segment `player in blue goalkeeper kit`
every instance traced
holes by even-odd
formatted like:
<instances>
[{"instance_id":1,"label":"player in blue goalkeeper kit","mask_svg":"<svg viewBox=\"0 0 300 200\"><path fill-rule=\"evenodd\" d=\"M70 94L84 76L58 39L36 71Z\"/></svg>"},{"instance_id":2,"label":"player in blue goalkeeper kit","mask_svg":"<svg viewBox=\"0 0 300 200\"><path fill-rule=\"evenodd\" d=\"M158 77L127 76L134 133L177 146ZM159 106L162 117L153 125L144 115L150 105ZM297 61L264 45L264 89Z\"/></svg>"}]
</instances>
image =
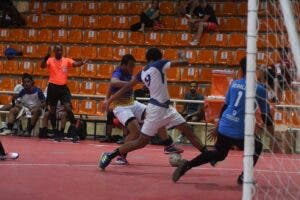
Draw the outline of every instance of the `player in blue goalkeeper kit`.
<instances>
[{"instance_id":1,"label":"player in blue goalkeeper kit","mask_svg":"<svg viewBox=\"0 0 300 200\"><path fill-rule=\"evenodd\" d=\"M179 180L186 172L192 168L211 162L212 160L216 161L220 161L224 160L227 156L229 151L233 146L237 146L238 148L243 149L244 147L244 131L245 109L246 78L246 57L240 60L240 65L243 76L241 79L232 82L226 96L225 102L224 106L222 110L220 120L217 129L217 141L215 145L215 149L210 151L205 151L190 161L184 160L183 159L179 166L174 172L173 175L173 181L175 182ZM256 105L258 105L261 111L263 120L271 134L274 132L273 123L268 102L267 101L267 91L261 84L257 84L256 89ZM262 151L262 144L259 138L257 136L255 139L255 153L253 157L255 165ZM241 173L238 178L238 183L242 185L243 179L243 173Z\"/></svg>"}]
</instances>

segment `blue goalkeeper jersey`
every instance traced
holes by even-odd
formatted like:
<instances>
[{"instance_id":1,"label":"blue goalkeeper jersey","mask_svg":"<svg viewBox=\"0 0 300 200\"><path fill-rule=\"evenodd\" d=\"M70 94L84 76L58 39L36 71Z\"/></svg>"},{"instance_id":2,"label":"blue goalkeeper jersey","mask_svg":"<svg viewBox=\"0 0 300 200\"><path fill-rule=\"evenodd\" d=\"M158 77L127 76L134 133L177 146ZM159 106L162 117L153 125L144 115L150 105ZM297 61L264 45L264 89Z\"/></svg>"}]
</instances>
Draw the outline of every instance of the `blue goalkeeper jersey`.
<instances>
[{"instance_id":1,"label":"blue goalkeeper jersey","mask_svg":"<svg viewBox=\"0 0 300 200\"><path fill-rule=\"evenodd\" d=\"M233 81L230 86L228 91L226 95L225 103L227 106L220 119L218 129L219 133L228 137L236 139L244 139L244 131L245 109L245 104L246 82L246 78L241 78L243 79ZM267 99L267 91L261 84L257 84L256 91L256 105L258 105L262 113L266 114L270 112L270 108Z\"/></svg>"}]
</instances>

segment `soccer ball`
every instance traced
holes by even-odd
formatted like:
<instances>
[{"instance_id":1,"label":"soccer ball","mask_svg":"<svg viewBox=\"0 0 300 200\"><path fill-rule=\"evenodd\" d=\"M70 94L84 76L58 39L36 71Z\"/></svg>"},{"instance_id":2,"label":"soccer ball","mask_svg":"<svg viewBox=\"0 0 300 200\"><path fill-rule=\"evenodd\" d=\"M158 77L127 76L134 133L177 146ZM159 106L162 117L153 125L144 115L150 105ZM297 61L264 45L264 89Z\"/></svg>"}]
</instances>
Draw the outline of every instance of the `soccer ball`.
<instances>
[{"instance_id":1,"label":"soccer ball","mask_svg":"<svg viewBox=\"0 0 300 200\"><path fill-rule=\"evenodd\" d=\"M171 155L170 153L169 162L172 167L178 167L178 166L180 162L182 157L181 158L181 154L176 153L172 153Z\"/></svg>"}]
</instances>

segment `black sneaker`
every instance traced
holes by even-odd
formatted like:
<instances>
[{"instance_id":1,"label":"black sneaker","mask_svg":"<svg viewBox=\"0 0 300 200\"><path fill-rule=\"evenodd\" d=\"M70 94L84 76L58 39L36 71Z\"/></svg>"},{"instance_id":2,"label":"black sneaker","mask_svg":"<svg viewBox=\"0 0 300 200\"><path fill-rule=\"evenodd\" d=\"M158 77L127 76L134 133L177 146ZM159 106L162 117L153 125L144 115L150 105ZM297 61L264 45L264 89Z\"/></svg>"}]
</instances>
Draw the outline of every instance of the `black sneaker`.
<instances>
[{"instance_id":1,"label":"black sneaker","mask_svg":"<svg viewBox=\"0 0 300 200\"><path fill-rule=\"evenodd\" d=\"M100 169L105 170L106 167L110 164L111 160L110 155L109 157L110 153L106 153L108 152L104 153L103 153L100 159L99 164L99 168L102 168Z\"/></svg>"},{"instance_id":2,"label":"black sneaker","mask_svg":"<svg viewBox=\"0 0 300 200\"><path fill-rule=\"evenodd\" d=\"M237 183L240 185L244 184L243 183L243 173L242 173L238 176Z\"/></svg>"},{"instance_id":3,"label":"black sneaker","mask_svg":"<svg viewBox=\"0 0 300 200\"><path fill-rule=\"evenodd\" d=\"M55 130L55 135L54 140L58 142L62 142L61 141L63 138L63 132L61 131Z\"/></svg>"},{"instance_id":4,"label":"black sneaker","mask_svg":"<svg viewBox=\"0 0 300 200\"><path fill-rule=\"evenodd\" d=\"M12 153L7 153L4 155L0 155L0 160L15 160L19 158L19 154L15 152L10 152Z\"/></svg>"},{"instance_id":5,"label":"black sneaker","mask_svg":"<svg viewBox=\"0 0 300 200\"><path fill-rule=\"evenodd\" d=\"M167 145L164 149L164 153L166 154L170 154L175 153L180 154L184 152L184 150L175 146L173 143L172 145L168 146Z\"/></svg>"},{"instance_id":6,"label":"black sneaker","mask_svg":"<svg viewBox=\"0 0 300 200\"><path fill-rule=\"evenodd\" d=\"M177 182L180 178L182 176L189 170L188 165L188 161L183 159L183 161L182 159L179 165L173 173L173 174L172 178L174 182Z\"/></svg>"}]
</instances>

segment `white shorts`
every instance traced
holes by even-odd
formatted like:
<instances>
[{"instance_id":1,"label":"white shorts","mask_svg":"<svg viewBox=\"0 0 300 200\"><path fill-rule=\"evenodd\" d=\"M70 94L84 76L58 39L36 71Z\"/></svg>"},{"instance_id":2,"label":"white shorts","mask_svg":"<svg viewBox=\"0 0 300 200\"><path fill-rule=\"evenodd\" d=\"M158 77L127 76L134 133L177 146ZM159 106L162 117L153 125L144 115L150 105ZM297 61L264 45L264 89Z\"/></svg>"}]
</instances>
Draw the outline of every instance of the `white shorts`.
<instances>
[{"instance_id":1,"label":"white shorts","mask_svg":"<svg viewBox=\"0 0 300 200\"><path fill-rule=\"evenodd\" d=\"M114 114L118 119L123 126L126 126L129 119L136 118L139 123L142 123L143 121L143 114L146 108L146 105L136 101L133 101L135 102L131 105L127 106L118 106L113 109Z\"/></svg>"},{"instance_id":2,"label":"white shorts","mask_svg":"<svg viewBox=\"0 0 300 200\"><path fill-rule=\"evenodd\" d=\"M144 134L150 136L155 136L160 128L165 127L168 129L175 127L181 124L186 122L186 120L178 113L174 107L165 108L154 105L149 103L147 106L145 119L141 131Z\"/></svg>"}]
</instances>

